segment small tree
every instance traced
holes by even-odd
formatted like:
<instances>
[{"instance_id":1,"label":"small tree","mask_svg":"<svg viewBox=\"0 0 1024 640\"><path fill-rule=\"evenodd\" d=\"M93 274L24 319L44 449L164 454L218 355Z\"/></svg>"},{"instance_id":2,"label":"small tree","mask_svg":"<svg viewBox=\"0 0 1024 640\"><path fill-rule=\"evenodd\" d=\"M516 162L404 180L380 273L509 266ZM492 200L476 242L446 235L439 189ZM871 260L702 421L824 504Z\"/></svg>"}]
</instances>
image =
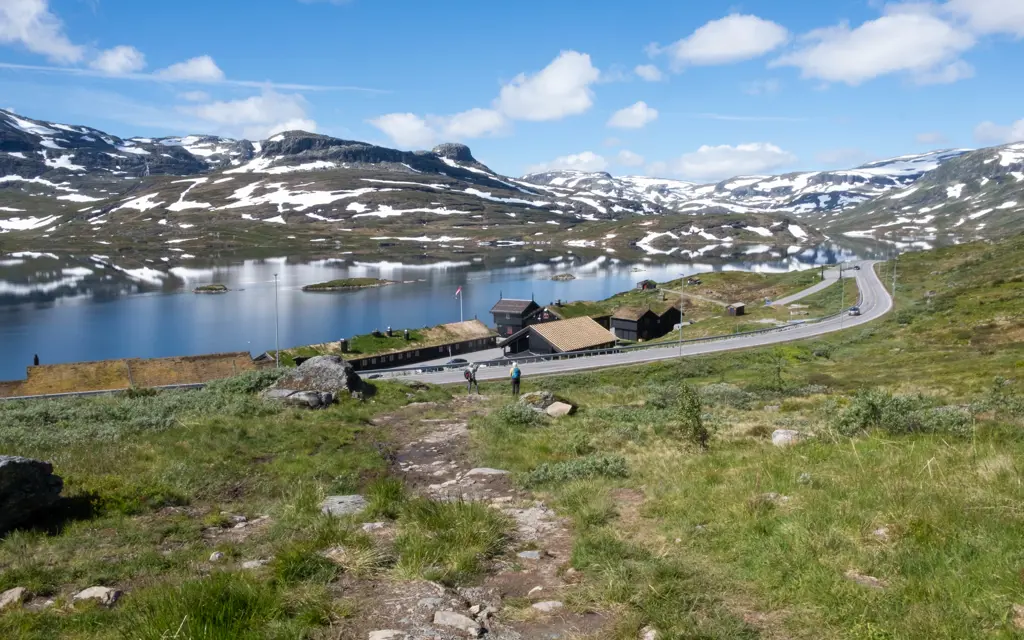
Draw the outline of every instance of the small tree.
<instances>
[{"instance_id":1,"label":"small tree","mask_svg":"<svg viewBox=\"0 0 1024 640\"><path fill-rule=\"evenodd\" d=\"M698 445L703 450L707 450L710 433L703 420L703 407L702 398L697 388L684 382L680 390L678 402L678 416L680 424L681 435L694 444Z\"/></svg>"}]
</instances>

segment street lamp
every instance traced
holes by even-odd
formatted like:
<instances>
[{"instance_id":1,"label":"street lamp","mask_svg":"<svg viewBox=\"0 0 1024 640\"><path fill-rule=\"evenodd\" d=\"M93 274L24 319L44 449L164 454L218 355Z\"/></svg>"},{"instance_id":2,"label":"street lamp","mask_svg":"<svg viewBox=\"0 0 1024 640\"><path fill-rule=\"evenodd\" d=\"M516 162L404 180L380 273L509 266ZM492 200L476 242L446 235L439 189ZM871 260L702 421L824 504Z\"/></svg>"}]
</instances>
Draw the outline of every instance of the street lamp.
<instances>
[{"instance_id":1,"label":"street lamp","mask_svg":"<svg viewBox=\"0 0 1024 640\"><path fill-rule=\"evenodd\" d=\"M279 330L279 306L278 283L278 274L274 273L275 289L275 368L280 368L280 353Z\"/></svg>"}]
</instances>

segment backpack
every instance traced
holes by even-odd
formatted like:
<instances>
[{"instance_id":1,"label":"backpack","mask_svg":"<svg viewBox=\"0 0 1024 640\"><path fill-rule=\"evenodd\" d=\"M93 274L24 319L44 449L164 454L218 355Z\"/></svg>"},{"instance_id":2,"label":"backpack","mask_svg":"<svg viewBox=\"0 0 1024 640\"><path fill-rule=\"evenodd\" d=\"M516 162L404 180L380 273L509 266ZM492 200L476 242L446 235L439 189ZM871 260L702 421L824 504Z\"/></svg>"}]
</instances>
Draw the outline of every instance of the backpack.
<instances>
[{"instance_id":1,"label":"backpack","mask_svg":"<svg viewBox=\"0 0 1024 640\"><path fill-rule=\"evenodd\" d=\"M468 369L464 371L464 377L466 380L470 380L472 376L471 372Z\"/></svg>"},{"instance_id":2,"label":"backpack","mask_svg":"<svg viewBox=\"0 0 1024 640\"><path fill-rule=\"evenodd\" d=\"M518 380L520 377L521 373L518 367L516 367L512 369L511 376L513 380Z\"/></svg>"}]
</instances>

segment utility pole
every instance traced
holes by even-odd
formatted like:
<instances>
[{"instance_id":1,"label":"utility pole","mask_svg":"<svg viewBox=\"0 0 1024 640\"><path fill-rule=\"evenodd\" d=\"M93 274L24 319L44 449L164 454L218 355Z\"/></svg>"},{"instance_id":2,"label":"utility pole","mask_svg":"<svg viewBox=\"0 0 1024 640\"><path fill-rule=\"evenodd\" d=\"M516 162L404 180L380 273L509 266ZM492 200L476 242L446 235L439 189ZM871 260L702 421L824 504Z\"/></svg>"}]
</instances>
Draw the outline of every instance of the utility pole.
<instances>
[{"instance_id":1,"label":"utility pole","mask_svg":"<svg viewBox=\"0 0 1024 640\"><path fill-rule=\"evenodd\" d=\"M897 274L898 255L898 251L894 253L893 268L892 291L893 304L893 308L895 311L896 301Z\"/></svg>"},{"instance_id":2,"label":"utility pole","mask_svg":"<svg viewBox=\"0 0 1024 640\"><path fill-rule=\"evenodd\" d=\"M275 368L280 368L280 353L279 330L279 306L278 283L278 274L274 273L275 289Z\"/></svg>"},{"instance_id":3,"label":"utility pole","mask_svg":"<svg viewBox=\"0 0 1024 640\"><path fill-rule=\"evenodd\" d=\"M845 305L845 281L843 274L842 263L840 263L839 279L841 286L841 297L839 313L840 313L840 329L842 329L844 320L845 313L844 309Z\"/></svg>"}]
</instances>

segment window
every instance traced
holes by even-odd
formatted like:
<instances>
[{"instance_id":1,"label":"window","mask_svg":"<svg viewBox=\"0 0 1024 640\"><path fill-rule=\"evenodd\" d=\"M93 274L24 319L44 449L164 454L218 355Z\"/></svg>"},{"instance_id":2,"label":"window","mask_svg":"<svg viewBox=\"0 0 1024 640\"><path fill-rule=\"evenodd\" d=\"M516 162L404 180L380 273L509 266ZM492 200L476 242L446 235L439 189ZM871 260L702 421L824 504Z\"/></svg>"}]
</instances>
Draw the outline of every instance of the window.
<instances>
[{"instance_id":1,"label":"window","mask_svg":"<svg viewBox=\"0 0 1024 640\"><path fill-rule=\"evenodd\" d=\"M511 315L507 313L505 315L505 319L508 320L511 318Z\"/></svg>"},{"instance_id":2,"label":"window","mask_svg":"<svg viewBox=\"0 0 1024 640\"><path fill-rule=\"evenodd\" d=\"M371 364L375 365L377 363L377 359L376 358L372 358L374 359L371 359Z\"/></svg>"}]
</instances>

